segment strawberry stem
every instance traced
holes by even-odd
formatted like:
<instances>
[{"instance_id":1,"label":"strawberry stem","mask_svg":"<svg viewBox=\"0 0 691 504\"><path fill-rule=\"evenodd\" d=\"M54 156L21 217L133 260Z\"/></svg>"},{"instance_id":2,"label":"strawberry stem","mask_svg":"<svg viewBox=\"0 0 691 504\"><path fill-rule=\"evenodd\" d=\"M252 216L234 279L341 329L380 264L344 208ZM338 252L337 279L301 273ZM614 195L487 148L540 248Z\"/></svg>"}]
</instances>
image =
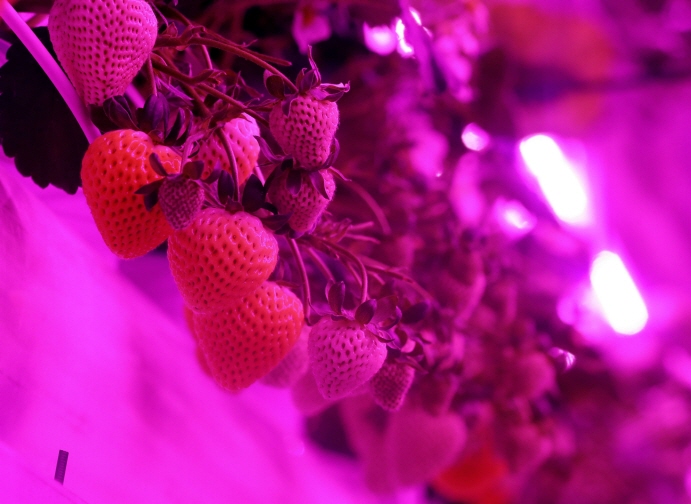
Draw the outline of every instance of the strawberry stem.
<instances>
[{"instance_id":1,"label":"strawberry stem","mask_svg":"<svg viewBox=\"0 0 691 504\"><path fill-rule=\"evenodd\" d=\"M151 90L152 95L157 95L158 93L155 74L154 73L151 58L148 58L146 64L146 74L150 84Z\"/></svg>"},{"instance_id":2,"label":"strawberry stem","mask_svg":"<svg viewBox=\"0 0 691 504\"><path fill-rule=\"evenodd\" d=\"M390 235L392 231L389 223L383 210L372 196L359 184L351 180L346 182L346 186L358 195L368 206L374 215L382 230L382 233L386 236Z\"/></svg>"},{"instance_id":3,"label":"strawberry stem","mask_svg":"<svg viewBox=\"0 0 691 504\"><path fill-rule=\"evenodd\" d=\"M303 305L305 321L309 320L311 303L311 294L308 275L307 274L303 259L297 243L294 239L288 239L289 244L299 270L302 281L303 287L304 303Z\"/></svg>"},{"instance_id":4,"label":"strawberry stem","mask_svg":"<svg viewBox=\"0 0 691 504\"><path fill-rule=\"evenodd\" d=\"M234 197L235 201L240 201L239 182L239 175L237 161L227 138L222 128L219 128L214 132L222 144L227 156L232 169L231 173L234 184Z\"/></svg>"},{"instance_id":5,"label":"strawberry stem","mask_svg":"<svg viewBox=\"0 0 691 504\"><path fill-rule=\"evenodd\" d=\"M0 0L0 16L24 45L47 75L62 97L77 121L89 143L93 142L101 133L92 122L85 106L67 77L49 52L10 4L8 0Z\"/></svg>"},{"instance_id":6,"label":"strawberry stem","mask_svg":"<svg viewBox=\"0 0 691 504\"><path fill-rule=\"evenodd\" d=\"M333 274L329 268L328 268L324 262L312 248L307 249L308 254L314 263L324 276L328 280L335 282L335 278Z\"/></svg>"},{"instance_id":7,"label":"strawberry stem","mask_svg":"<svg viewBox=\"0 0 691 504\"><path fill-rule=\"evenodd\" d=\"M354 274L354 276L360 280L361 290L360 304L366 302L368 295L368 272L363 262L354 254L345 248L332 242L313 236L305 236L302 239L329 251L337 257L335 258L343 257L347 259L359 269L359 274Z\"/></svg>"}]
</instances>

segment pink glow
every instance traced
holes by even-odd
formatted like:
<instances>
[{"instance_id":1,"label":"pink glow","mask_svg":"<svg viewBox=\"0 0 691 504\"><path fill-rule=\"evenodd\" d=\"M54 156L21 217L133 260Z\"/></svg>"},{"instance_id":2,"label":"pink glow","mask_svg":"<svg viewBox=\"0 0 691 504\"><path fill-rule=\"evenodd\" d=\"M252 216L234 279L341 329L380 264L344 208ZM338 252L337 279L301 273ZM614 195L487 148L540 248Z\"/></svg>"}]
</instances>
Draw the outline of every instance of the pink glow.
<instances>
[{"instance_id":1,"label":"pink glow","mask_svg":"<svg viewBox=\"0 0 691 504\"><path fill-rule=\"evenodd\" d=\"M461 138L464 144L468 149L478 152L484 150L489 145L490 139L489 134L486 132L475 123L469 123L464 129L461 135Z\"/></svg>"},{"instance_id":2,"label":"pink glow","mask_svg":"<svg viewBox=\"0 0 691 504\"><path fill-rule=\"evenodd\" d=\"M604 316L614 331L624 335L632 335L641 331L646 325L648 318L648 312L645 304L634 282L620 257L613 252L603 251L598 254L592 264L590 272L590 278L593 289L602 309Z\"/></svg>"},{"instance_id":3,"label":"pink glow","mask_svg":"<svg viewBox=\"0 0 691 504\"><path fill-rule=\"evenodd\" d=\"M366 23L364 23L363 28L364 41L366 46L373 52L380 55L387 55L395 51L398 43L396 32L389 26L377 26L371 27Z\"/></svg>"},{"instance_id":4,"label":"pink glow","mask_svg":"<svg viewBox=\"0 0 691 504\"><path fill-rule=\"evenodd\" d=\"M566 370L570 369L574 365L576 361L575 355L567 351L557 347L555 347L549 350L549 355L553 358L562 360Z\"/></svg>"},{"instance_id":5,"label":"pink glow","mask_svg":"<svg viewBox=\"0 0 691 504\"><path fill-rule=\"evenodd\" d=\"M397 49L400 55L404 57L410 57L414 54L414 50L412 46L406 41L405 34L405 26L403 22L400 18L396 18L394 26L394 30L396 34L398 42L398 46Z\"/></svg>"},{"instance_id":6,"label":"pink glow","mask_svg":"<svg viewBox=\"0 0 691 504\"><path fill-rule=\"evenodd\" d=\"M568 224L582 226L591 223L588 197L584 185L575 168L569 161L553 138L540 134L523 139L520 143L519 150L528 170L535 178L545 198L558 218Z\"/></svg>"},{"instance_id":7,"label":"pink glow","mask_svg":"<svg viewBox=\"0 0 691 504\"><path fill-rule=\"evenodd\" d=\"M529 233L536 226L536 218L519 202L515 200L507 201L500 198L495 204L494 209L495 215L502 230L511 238L519 238Z\"/></svg>"}]
</instances>

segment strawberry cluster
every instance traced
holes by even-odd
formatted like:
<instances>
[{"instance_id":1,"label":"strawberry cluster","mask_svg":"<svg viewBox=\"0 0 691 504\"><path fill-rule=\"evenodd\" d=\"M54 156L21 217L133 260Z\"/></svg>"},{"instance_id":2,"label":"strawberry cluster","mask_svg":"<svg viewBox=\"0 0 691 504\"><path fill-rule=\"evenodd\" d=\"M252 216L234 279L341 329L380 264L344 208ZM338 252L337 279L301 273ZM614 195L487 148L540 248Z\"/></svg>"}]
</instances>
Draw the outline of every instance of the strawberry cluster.
<instances>
[{"instance_id":1,"label":"strawberry cluster","mask_svg":"<svg viewBox=\"0 0 691 504\"><path fill-rule=\"evenodd\" d=\"M476 463L498 473L478 492L464 481L458 494L472 502L509 471L488 426L511 405L520 410L521 423L505 446L531 436L542 439L532 407L550 395L556 384L555 364L538 341L517 315L515 283L495 258L502 254L449 217L451 202L420 183L407 171L406 147L392 147L395 166L385 180L354 182L337 170L339 113L338 101L350 88L350 84L325 84L309 49L308 65L293 82L274 67L288 63L227 40L190 21L169 4L129 0L108 1L59 0L54 5L49 26L57 55L83 100L91 106L104 134L91 143L82 161L81 176L87 203L106 245L121 259L143 256L166 242L170 270L185 304L186 317L197 345L200 362L219 386L234 393L260 381L271 386L290 388L296 407L309 416L336 406L352 449L363 462L366 479L373 489L384 492L433 480L438 488L447 491L456 472L466 475ZM264 70L264 85L271 97L267 101L237 73L214 63L209 48L239 56ZM139 109L124 95L141 69L147 98ZM107 43L100 29L105 24L123 28L117 43ZM464 408L479 401L493 411L468 412ZM528 454L541 461L543 452Z\"/></svg>"}]
</instances>

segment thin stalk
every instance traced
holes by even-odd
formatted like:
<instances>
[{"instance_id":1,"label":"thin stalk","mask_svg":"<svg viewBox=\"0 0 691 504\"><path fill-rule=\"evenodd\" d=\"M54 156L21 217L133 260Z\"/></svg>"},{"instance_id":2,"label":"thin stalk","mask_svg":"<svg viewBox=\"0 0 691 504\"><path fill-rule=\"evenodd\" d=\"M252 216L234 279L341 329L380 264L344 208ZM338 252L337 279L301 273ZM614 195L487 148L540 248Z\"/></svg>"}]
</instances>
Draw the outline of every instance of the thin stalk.
<instances>
[{"instance_id":1,"label":"thin stalk","mask_svg":"<svg viewBox=\"0 0 691 504\"><path fill-rule=\"evenodd\" d=\"M328 268L324 262L312 248L308 248L307 251L308 254L314 263L323 275L330 281L335 282L335 278L333 274L329 268Z\"/></svg>"},{"instance_id":2,"label":"thin stalk","mask_svg":"<svg viewBox=\"0 0 691 504\"><path fill-rule=\"evenodd\" d=\"M148 58L146 64L146 74L150 84L152 95L156 96L158 93L156 82L156 78L153 69L151 58Z\"/></svg>"},{"instance_id":3,"label":"thin stalk","mask_svg":"<svg viewBox=\"0 0 691 504\"><path fill-rule=\"evenodd\" d=\"M331 242L312 236L308 236L304 239L326 249L339 256L344 257L356 265L359 270L359 275L353 275L357 278L360 277L361 292L360 303L364 303L367 299L368 293L368 273L366 268L362 261L354 254L345 248Z\"/></svg>"},{"instance_id":4,"label":"thin stalk","mask_svg":"<svg viewBox=\"0 0 691 504\"><path fill-rule=\"evenodd\" d=\"M239 176L237 161L227 138L221 128L216 129L215 133L221 142L223 146L231 166L231 174L233 178L234 184L234 195L235 201L240 201Z\"/></svg>"},{"instance_id":5,"label":"thin stalk","mask_svg":"<svg viewBox=\"0 0 691 504\"><path fill-rule=\"evenodd\" d=\"M17 36L47 75L62 97L77 121L89 143L93 142L101 133L91 120L87 109L67 77L45 47L10 4L8 0L0 0L0 17Z\"/></svg>"},{"instance_id":6,"label":"thin stalk","mask_svg":"<svg viewBox=\"0 0 691 504\"><path fill-rule=\"evenodd\" d=\"M389 223L382 209L373 197L359 184L353 181L349 181L345 184L365 202L372 212L377 220L381 228L384 235L390 235L392 231Z\"/></svg>"},{"instance_id":7,"label":"thin stalk","mask_svg":"<svg viewBox=\"0 0 691 504\"><path fill-rule=\"evenodd\" d=\"M239 56L274 74L280 76L288 86L296 94L298 90L294 83L286 76L272 65L263 60L252 52L239 47L224 41L196 36L191 38L187 43L191 45L196 44L205 45L209 47L213 47Z\"/></svg>"},{"instance_id":8,"label":"thin stalk","mask_svg":"<svg viewBox=\"0 0 691 504\"><path fill-rule=\"evenodd\" d=\"M304 263L298 244L294 239L287 239L296 262L300 275L302 279L304 300L303 308L305 320L309 320L311 303L311 293L309 284L309 280Z\"/></svg>"},{"instance_id":9,"label":"thin stalk","mask_svg":"<svg viewBox=\"0 0 691 504\"><path fill-rule=\"evenodd\" d=\"M366 267L371 271L392 277L402 281L410 285L423 297L429 300L434 300L434 297L421 286L416 282L412 279L400 273L376 266L370 264Z\"/></svg>"}]
</instances>

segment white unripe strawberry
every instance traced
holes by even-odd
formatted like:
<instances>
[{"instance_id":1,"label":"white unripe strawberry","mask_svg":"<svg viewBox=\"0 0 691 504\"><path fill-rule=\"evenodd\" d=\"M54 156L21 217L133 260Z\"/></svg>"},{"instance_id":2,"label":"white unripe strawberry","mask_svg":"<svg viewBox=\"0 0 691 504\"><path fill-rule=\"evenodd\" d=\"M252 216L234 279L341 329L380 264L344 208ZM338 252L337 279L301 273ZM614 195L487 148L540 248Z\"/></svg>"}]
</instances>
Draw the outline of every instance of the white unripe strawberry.
<instances>
[{"instance_id":1,"label":"white unripe strawberry","mask_svg":"<svg viewBox=\"0 0 691 504\"><path fill-rule=\"evenodd\" d=\"M300 377L304 375L308 367L307 342L310 327L305 325L302 330L299 338L289 353L279 362L277 366L261 379L261 382L266 385L279 388L287 388L293 386Z\"/></svg>"},{"instance_id":2,"label":"white unripe strawberry","mask_svg":"<svg viewBox=\"0 0 691 504\"><path fill-rule=\"evenodd\" d=\"M318 99L308 94L300 94L291 101L289 115L285 115L282 103L277 103L270 112L269 119L270 131L280 146L286 154L293 157L299 167L308 168L316 168L322 166L329 157L331 150L331 145L338 126L339 118L338 106L335 102Z\"/></svg>"},{"instance_id":3,"label":"white unripe strawberry","mask_svg":"<svg viewBox=\"0 0 691 504\"><path fill-rule=\"evenodd\" d=\"M268 191L268 200L277 207L279 214L291 214L288 222L291 228L299 232L307 232L313 229L322 214L334 196L336 185L332 174L328 169L310 173L301 169L297 176L301 178L298 191L292 195L287 183L292 171L286 170L273 180ZM326 197L316 188L314 178L321 177Z\"/></svg>"},{"instance_id":4,"label":"white unripe strawberry","mask_svg":"<svg viewBox=\"0 0 691 504\"><path fill-rule=\"evenodd\" d=\"M144 0L56 0L51 8L48 26L51 41L59 61L80 96L87 105L102 105L106 99L123 94L150 55L157 37L157 20L149 3Z\"/></svg>"},{"instance_id":5,"label":"white unripe strawberry","mask_svg":"<svg viewBox=\"0 0 691 504\"><path fill-rule=\"evenodd\" d=\"M253 117L243 115L226 122L221 131L225 136L236 161L238 173L238 184L241 184L247 180L257 165L260 149L259 143L255 137L261 133ZM222 170L232 173L232 164L221 141L215 134L201 144L195 159L205 162L202 177L208 176L215 167L218 161Z\"/></svg>"},{"instance_id":6,"label":"white unripe strawberry","mask_svg":"<svg viewBox=\"0 0 691 504\"><path fill-rule=\"evenodd\" d=\"M312 328L308 342L308 349L310 364L318 389L326 399L334 400L347 396L375 375L384 363L387 354L386 345L375 337L366 327L356 321L345 319L334 319L328 316L323 318Z\"/></svg>"},{"instance_id":7,"label":"white unripe strawberry","mask_svg":"<svg viewBox=\"0 0 691 504\"><path fill-rule=\"evenodd\" d=\"M397 362L392 362L386 361L382 367L372 378L369 382L369 387L372 395L375 401L379 406L388 411L397 411L402 405L407 393L411 386L415 375L414 369L407 365Z\"/></svg>"}]
</instances>

